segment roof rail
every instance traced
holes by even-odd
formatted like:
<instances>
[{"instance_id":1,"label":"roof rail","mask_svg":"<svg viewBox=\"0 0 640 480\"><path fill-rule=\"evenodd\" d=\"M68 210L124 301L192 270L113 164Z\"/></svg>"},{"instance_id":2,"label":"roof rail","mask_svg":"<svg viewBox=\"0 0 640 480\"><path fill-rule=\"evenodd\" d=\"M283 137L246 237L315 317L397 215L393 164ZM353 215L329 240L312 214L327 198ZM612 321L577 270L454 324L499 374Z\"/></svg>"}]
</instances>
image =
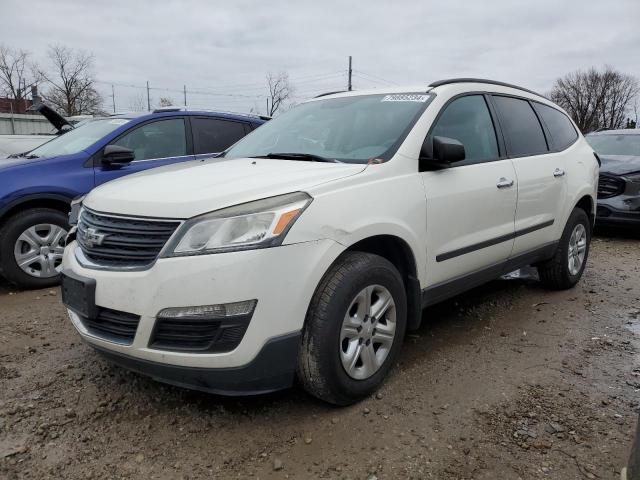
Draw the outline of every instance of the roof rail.
<instances>
[{"instance_id":1,"label":"roof rail","mask_svg":"<svg viewBox=\"0 0 640 480\"><path fill-rule=\"evenodd\" d=\"M182 111L187 112L205 112L225 114L257 118L267 121L267 120L271 120L271 116L256 114L258 113L249 113L228 111L222 110L203 108L194 108L171 106L166 107L160 107L155 109L150 113L161 113Z\"/></svg>"},{"instance_id":2,"label":"roof rail","mask_svg":"<svg viewBox=\"0 0 640 480\"><path fill-rule=\"evenodd\" d=\"M318 98L334 94L343 93L347 92L346 90L343 90L339 91L333 91L320 94L312 98Z\"/></svg>"},{"instance_id":3,"label":"roof rail","mask_svg":"<svg viewBox=\"0 0 640 480\"><path fill-rule=\"evenodd\" d=\"M154 113L174 112L178 111L186 111L187 109L186 107L172 106L165 106L167 107L162 107L156 108L151 112Z\"/></svg>"},{"instance_id":4,"label":"roof rail","mask_svg":"<svg viewBox=\"0 0 640 480\"><path fill-rule=\"evenodd\" d=\"M541 97L546 98L545 96L534 91L515 85L504 82L486 79L476 78L454 78L450 79L446 79L433 82L428 86L434 88L440 86L449 84L462 83L482 83L501 86L512 88L527 92Z\"/></svg>"}]
</instances>

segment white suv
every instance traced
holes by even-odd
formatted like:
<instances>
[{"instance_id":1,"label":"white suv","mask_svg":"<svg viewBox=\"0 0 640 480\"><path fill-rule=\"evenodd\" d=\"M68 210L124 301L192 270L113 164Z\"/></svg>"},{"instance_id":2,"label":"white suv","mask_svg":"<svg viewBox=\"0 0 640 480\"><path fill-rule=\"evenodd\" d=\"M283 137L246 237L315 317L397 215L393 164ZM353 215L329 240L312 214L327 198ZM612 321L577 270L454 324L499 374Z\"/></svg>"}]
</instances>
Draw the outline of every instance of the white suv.
<instances>
[{"instance_id":1,"label":"white suv","mask_svg":"<svg viewBox=\"0 0 640 480\"><path fill-rule=\"evenodd\" d=\"M94 190L83 200L76 229L70 233L63 263L63 298L73 324L85 341L118 364L169 383L222 394L254 394L290 387L295 376L312 395L336 404L350 404L379 387L398 355L406 330L418 328L423 308L525 265L536 265L543 284L556 290L575 286L585 268L594 218L598 165L592 149L565 113L550 101L531 91L498 82L475 79L453 79L415 88L329 94L302 104L257 129L219 157L161 168L113 181Z\"/></svg>"}]
</instances>

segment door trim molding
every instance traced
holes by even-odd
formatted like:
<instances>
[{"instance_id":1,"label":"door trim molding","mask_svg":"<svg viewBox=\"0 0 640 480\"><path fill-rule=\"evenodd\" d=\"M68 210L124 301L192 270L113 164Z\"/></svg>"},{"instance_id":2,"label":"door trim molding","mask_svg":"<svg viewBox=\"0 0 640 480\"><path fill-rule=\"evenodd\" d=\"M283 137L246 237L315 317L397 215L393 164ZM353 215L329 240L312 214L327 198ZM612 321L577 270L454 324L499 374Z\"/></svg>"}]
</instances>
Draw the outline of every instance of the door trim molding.
<instances>
[{"instance_id":1,"label":"door trim molding","mask_svg":"<svg viewBox=\"0 0 640 480\"><path fill-rule=\"evenodd\" d=\"M532 226L504 235L454 250L440 254L436 256L436 261L440 262L454 258L463 255L516 238L553 225L554 219Z\"/></svg>"}]
</instances>

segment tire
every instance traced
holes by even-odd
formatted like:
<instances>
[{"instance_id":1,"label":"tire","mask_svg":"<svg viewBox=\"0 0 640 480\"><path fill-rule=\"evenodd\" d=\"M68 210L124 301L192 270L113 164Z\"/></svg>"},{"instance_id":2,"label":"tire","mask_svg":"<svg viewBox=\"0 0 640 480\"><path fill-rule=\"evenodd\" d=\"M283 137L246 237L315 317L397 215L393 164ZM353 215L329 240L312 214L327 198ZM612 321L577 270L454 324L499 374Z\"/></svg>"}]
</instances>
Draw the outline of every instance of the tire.
<instances>
[{"instance_id":1,"label":"tire","mask_svg":"<svg viewBox=\"0 0 640 480\"><path fill-rule=\"evenodd\" d=\"M402 278L396 268L384 258L373 254L358 252L347 252L338 259L327 272L316 289L306 317L298 356L297 377L306 391L317 398L336 405L348 405L368 396L380 387L401 348L406 328L407 308L406 293ZM367 311L366 298L373 299L370 310L379 319L371 318L360 313ZM360 330L353 327L361 319ZM351 356L349 352L361 352Z\"/></svg>"},{"instance_id":2,"label":"tire","mask_svg":"<svg viewBox=\"0 0 640 480\"><path fill-rule=\"evenodd\" d=\"M580 280L586 265L588 257L591 237L591 223L585 211L579 208L575 208L572 212L566 224L555 254L553 258L537 266L540 280L545 287L555 290L562 290L572 288ZM585 242L584 247L584 256L580 265L577 271L571 271L570 258L570 244L572 241L572 236L576 230L582 228L583 230Z\"/></svg>"},{"instance_id":3,"label":"tire","mask_svg":"<svg viewBox=\"0 0 640 480\"><path fill-rule=\"evenodd\" d=\"M9 218L0 228L0 273L5 279L21 288L33 289L50 287L59 284L59 274L54 271L62 259L62 252L66 233L69 229L67 215L60 211L46 208L35 208L20 212ZM32 263L26 265L24 269L19 266L16 255L26 262L33 258ZM42 249L47 243L51 243L51 249ZM37 237L31 235L21 236L28 231Z\"/></svg>"}]
</instances>

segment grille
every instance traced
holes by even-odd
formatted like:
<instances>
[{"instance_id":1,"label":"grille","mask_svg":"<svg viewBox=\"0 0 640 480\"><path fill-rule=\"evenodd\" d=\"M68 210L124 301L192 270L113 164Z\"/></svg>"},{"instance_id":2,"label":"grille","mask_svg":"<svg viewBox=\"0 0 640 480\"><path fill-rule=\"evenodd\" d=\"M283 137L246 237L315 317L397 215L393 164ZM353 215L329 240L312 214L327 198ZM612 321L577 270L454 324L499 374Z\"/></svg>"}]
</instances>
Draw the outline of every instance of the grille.
<instances>
[{"instance_id":1,"label":"grille","mask_svg":"<svg viewBox=\"0 0 640 480\"><path fill-rule=\"evenodd\" d=\"M618 177L606 174L600 174L599 178L598 191L598 198L604 199L609 198L616 196L620 194L624 191L625 185L624 180Z\"/></svg>"},{"instance_id":2,"label":"grille","mask_svg":"<svg viewBox=\"0 0 640 480\"><path fill-rule=\"evenodd\" d=\"M89 332L94 335L107 340L128 344L132 343L139 323L140 317L136 315L124 312L99 307L98 314L95 319L91 319L84 317L80 317L82 322Z\"/></svg>"},{"instance_id":3,"label":"grille","mask_svg":"<svg viewBox=\"0 0 640 480\"><path fill-rule=\"evenodd\" d=\"M117 217L111 216L86 209L82 210L78 224L77 240L85 256L90 260L99 265L116 268L121 267L144 267L150 265L157 257L161 250L178 226L180 222L174 221L151 220Z\"/></svg>"},{"instance_id":4,"label":"grille","mask_svg":"<svg viewBox=\"0 0 640 480\"><path fill-rule=\"evenodd\" d=\"M149 346L153 348L172 351L186 351L208 353L218 353L231 351L237 347L245 334L250 319L248 317L244 319L224 320L199 319L195 320L156 318L156 324L152 334Z\"/></svg>"}]
</instances>

